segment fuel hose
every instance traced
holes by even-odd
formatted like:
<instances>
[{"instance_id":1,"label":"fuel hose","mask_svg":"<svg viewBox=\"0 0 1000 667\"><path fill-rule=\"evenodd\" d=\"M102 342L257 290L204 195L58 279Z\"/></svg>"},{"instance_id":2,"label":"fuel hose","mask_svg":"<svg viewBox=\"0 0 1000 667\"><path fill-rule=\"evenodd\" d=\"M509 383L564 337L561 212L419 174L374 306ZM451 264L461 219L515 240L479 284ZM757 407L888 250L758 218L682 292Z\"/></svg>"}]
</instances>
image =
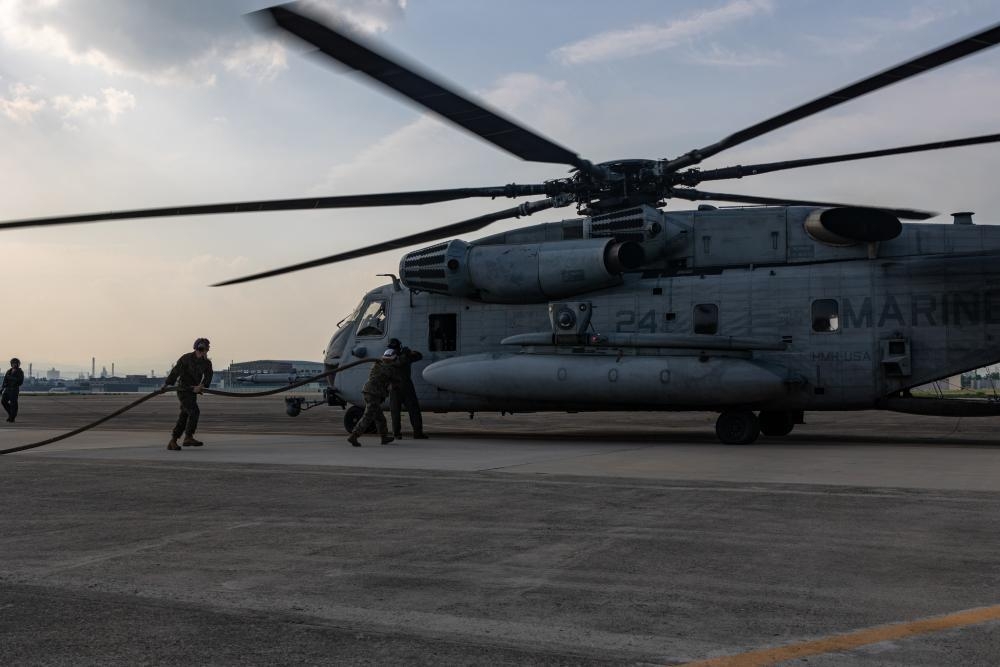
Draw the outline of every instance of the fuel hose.
<instances>
[{"instance_id":1,"label":"fuel hose","mask_svg":"<svg viewBox=\"0 0 1000 667\"><path fill-rule=\"evenodd\" d=\"M173 386L167 386L156 390L95 421L63 434L37 442L6 449L0 450L0 455L4 455L40 447L64 440L94 428L126 412L151 399L164 394L177 392L180 388ZM207 394L231 398L252 398L269 396L281 393L333 376L342 371L362 364L376 362L377 358L369 358L349 363L332 370L286 385L270 390L255 392L229 392L220 390L204 389L203 393Z\"/></svg>"}]
</instances>

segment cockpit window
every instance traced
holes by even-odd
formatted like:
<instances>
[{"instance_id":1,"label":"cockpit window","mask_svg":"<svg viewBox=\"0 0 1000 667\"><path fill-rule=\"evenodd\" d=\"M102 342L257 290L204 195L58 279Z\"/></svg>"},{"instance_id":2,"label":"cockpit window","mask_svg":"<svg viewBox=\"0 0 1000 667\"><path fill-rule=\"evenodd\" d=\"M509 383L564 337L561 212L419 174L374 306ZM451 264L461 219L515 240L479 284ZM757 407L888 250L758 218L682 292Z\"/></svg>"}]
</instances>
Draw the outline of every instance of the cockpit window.
<instances>
[{"instance_id":1,"label":"cockpit window","mask_svg":"<svg viewBox=\"0 0 1000 667\"><path fill-rule=\"evenodd\" d=\"M353 323L357 321L363 305L363 302L354 308L350 314L341 319L336 325L338 329L350 327Z\"/></svg>"},{"instance_id":2,"label":"cockpit window","mask_svg":"<svg viewBox=\"0 0 1000 667\"><path fill-rule=\"evenodd\" d=\"M385 335L387 315L386 302L382 300L377 300L369 303L365 306L360 317L357 332L357 337L380 337Z\"/></svg>"}]
</instances>

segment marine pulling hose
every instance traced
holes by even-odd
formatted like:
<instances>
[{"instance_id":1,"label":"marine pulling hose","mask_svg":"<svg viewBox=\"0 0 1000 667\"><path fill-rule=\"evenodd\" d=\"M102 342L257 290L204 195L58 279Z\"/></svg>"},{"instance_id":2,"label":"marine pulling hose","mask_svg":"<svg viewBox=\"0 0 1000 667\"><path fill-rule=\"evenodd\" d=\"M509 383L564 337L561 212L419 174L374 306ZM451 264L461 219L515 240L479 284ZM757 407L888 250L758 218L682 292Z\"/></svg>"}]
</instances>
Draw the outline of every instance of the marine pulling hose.
<instances>
[{"instance_id":1,"label":"marine pulling hose","mask_svg":"<svg viewBox=\"0 0 1000 667\"><path fill-rule=\"evenodd\" d=\"M0 450L0 455L8 454L48 445L74 436L93 428L118 416L155 397L168 393L177 392L180 388L173 386L167 386L156 390L109 414L91 423L66 433L38 442L7 449ZM220 390L204 389L202 393L231 398L249 398L270 396L297 388L322 379L334 376L341 371L366 363L376 362L377 358L369 358L349 363L332 370L275 389L257 392L229 392Z\"/></svg>"}]
</instances>

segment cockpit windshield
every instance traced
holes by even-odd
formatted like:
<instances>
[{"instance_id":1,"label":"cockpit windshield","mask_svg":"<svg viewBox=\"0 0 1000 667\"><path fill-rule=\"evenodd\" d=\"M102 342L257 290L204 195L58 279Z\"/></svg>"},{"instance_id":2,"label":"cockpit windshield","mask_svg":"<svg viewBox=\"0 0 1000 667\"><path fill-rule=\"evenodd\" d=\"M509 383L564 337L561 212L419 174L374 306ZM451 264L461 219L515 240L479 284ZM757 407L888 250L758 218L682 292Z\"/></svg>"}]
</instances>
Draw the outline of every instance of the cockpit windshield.
<instances>
[{"instance_id":1,"label":"cockpit windshield","mask_svg":"<svg viewBox=\"0 0 1000 667\"><path fill-rule=\"evenodd\" d=\"M357 305L350 314L341 319L336 325L338 329L346 328L357 321L364 302L363 301Z\"/></svg>"},{"instance_id":2,"label":"cockpit windshield","mask_svg":"<svg viewBox=\"0 0 1000 667\"><path fill-rule=\"evenodd\" d=\"M357 336L362 337L380 337L385 335L386 331L386 322L387 318L386 301L382 300L373 300L366 305L361 313L358 326Z\"/></svg>"},{"instance_id":3,"label":"cockpit windshield","mask_svg":"<svg viewBox=\"0 0 1000 667\"><path fill-rule=\"evenodd\" d=\"M348 341L355 332L355 324L357 325L356 332L357 337L383 337L387 329L387 301L380 299L369 301L363 301L356 307L352 313L341 320L337 324L337 330L334 334L327 348L325 356L328 365L343 355Z\"/></svg>"},{"instance_id":4,"label":"cockpit windshield","mask_svg":"<svg viewBox=\"0 0 1000 667\"><path fill-rule=\"evenodd\" d=\"M353 326L358 319L364 302L361 302L352 312L337 323L337 330L333 336L326 350L325 357L328 364L342 356L348 340L353 330Z\"/></svg>"}]
</instances>

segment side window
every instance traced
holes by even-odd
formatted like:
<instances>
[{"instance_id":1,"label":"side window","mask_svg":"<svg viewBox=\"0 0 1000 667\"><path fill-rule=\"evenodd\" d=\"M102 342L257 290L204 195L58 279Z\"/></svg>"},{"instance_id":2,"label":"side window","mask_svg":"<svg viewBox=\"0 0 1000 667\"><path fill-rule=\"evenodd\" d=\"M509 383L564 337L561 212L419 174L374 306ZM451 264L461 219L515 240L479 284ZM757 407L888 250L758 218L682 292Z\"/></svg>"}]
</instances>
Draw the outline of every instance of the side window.
<instances>
[{"instance_id":1,"label":"side window","mask_svg":"<svg viewBox=\"0 0 1000 667\"><path fill-rule=\"evenodd\" d=\"M694 306L693 320L694 322L694 333L699 334L714 334L718 333L718 306L714 304L698 304Z\"/></svg>"},{"instance_id":2,"label":"side window","mask_svg":"<svg viewBox=\"0 0 1000 667\"><path fill-rule=\"evenodd\" d=\"M365 306L360 316L357 332L357 336L362 337L380 337L385 336L387 315L386 302L381 300L371 302Z\"/></svg>"},{"instance_id":3,"label":"side window","mask_svg":"<svg viewBox=\"0 0 1000 667\"><path fill-rule=\"evenodd\" d=\"M815 332L833 332L839 330L839 306L837 301L833 299L819 299L812 302L812 330Z\"/></svg>"},{"instance_id":4,"label":"side window","mask_svg":"<svg viewBox=\"0 0 1000 667\"><path fill-rule=\"evenodd\" d=\"M429 329L428 350L433 351L457 351L457 314L431 314L429 317Z\"/></svg>"}]
</instances>

